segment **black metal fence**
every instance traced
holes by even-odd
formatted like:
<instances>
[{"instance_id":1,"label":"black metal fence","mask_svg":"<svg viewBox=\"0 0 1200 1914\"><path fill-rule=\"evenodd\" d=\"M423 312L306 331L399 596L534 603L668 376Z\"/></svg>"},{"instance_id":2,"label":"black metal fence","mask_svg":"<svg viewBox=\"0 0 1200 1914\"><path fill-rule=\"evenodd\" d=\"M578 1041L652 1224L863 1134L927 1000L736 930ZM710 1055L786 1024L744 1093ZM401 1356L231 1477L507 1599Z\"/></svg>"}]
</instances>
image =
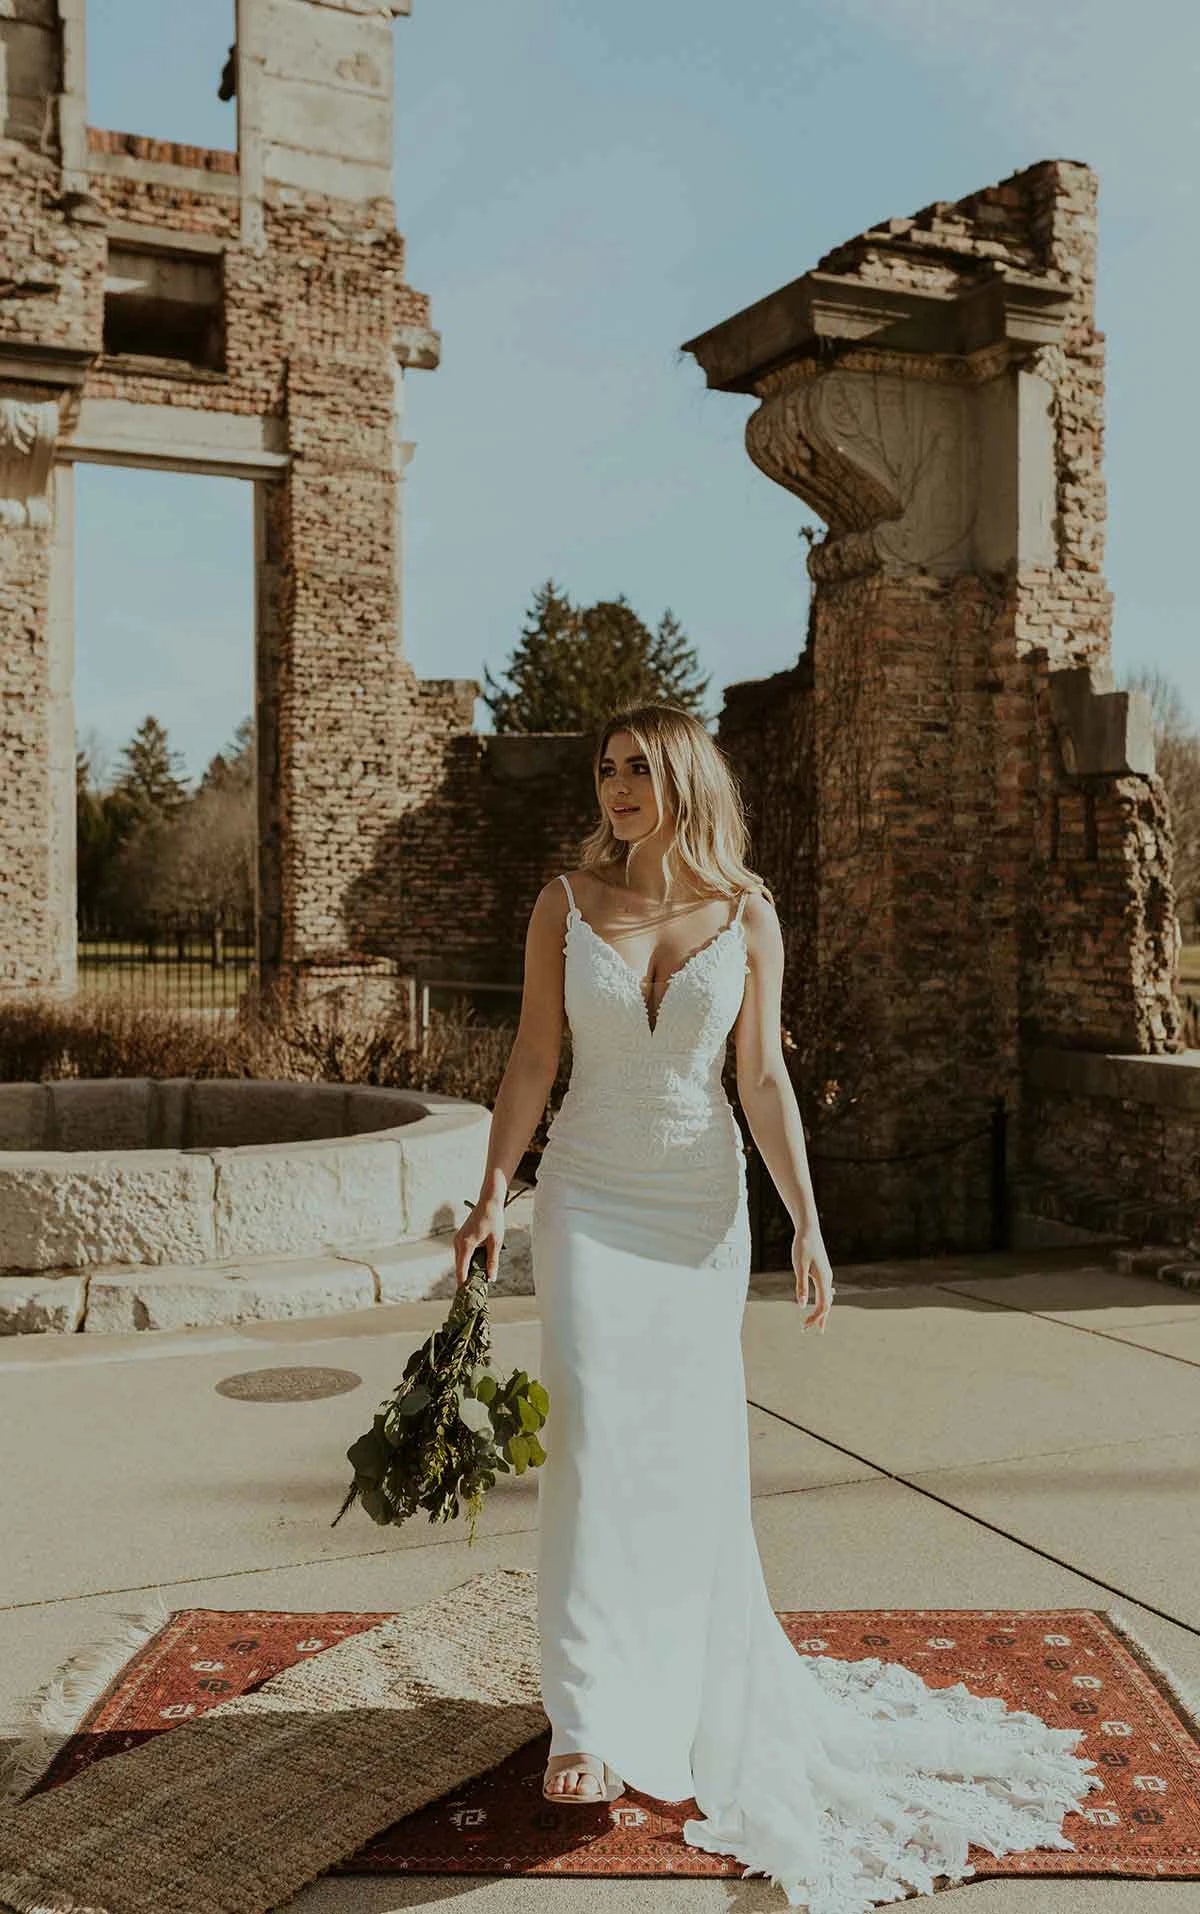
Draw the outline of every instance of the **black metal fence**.
<instances>
[{"instance_id":1,"label":"black metal fence","mask_svg":"<svg viewBox=\"0 0 1200 1914\"><path fill-rule=\"evenodd\" d=\"M419 968L414 973L417 1041L424 1045L434 1012L470 1012L472 1019L489 1024L511 1024L514 1028L519 1020L523 988L521 983L471 981L440 977ZM465 1033L469 1041L470 1027Z\"/></svg>"},{"instance_id":2,"label":"black metal fence","mask_svg":"<svg viewBox=\"0 0 1200 1914\"><path fill-rule=\"evenodd\" d=\"M93 913L81 913L77 925L79 987L86 990L180 1010L234 1010L255 969L255 925L252 915L227 915L222 918L183 912L163 912L121 924Z\"/></svg>"},{"instance_id":3,"label":"black metal fence","mask_svg":"<svg viewBox=\"0 0 1200 1914\"><path fill-rule=\"evenodd\" d=\"M954 1154L964 1146L979 1142L986 1146L989 1200L987 1226L988 1248L999 1251L1010 1248L1010 1197L1007 1163L1008 1112L1003 1095L992 1098L985 1121L968 1131L925 1147L883 1154L849 1154L807 1148L809 1163L833 1163L867 1168ZM786 1268L793 1228L752 1138L747 1136L747 1182L751 1232L751 1272L775 1266L779 1257ZM917 1228L909 1254L915 1256L941 1251L941 1243L925 1245Z\"/></svg>"}]
</instances>

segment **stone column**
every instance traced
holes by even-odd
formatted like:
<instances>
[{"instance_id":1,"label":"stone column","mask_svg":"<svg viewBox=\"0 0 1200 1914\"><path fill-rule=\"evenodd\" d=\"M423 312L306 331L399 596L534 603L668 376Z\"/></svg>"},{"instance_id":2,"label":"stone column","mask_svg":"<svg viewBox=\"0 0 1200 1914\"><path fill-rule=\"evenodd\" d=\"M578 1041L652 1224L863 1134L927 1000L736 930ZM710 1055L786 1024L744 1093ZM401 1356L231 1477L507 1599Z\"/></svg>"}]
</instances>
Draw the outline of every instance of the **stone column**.
<instances>
[{"instance_id":1,"label":"stone column","mask_svg":"<svg viewBox=\"0 0 1200 1914\"><path fill-rule=\"evenodd\" d=\"M56 996L73 987L75 960L74 908L75 794L71 619L71 491L69 474L53 471L59 416L58 401L30 386L22 397L0 397L0 688L3 692L3 722L0 729L0 900L5 926L0 963L0 994L18 994L37 989Z\"/></svg>"},{"instance_id":2,"label":"stone column","mask_svg":"<svg viewBox=\"0 0 1200 1914\"><path fill-rule=\"evenodd\" d=\"M924 1249L990 1241L991 1113L999 1096L1017 1113L1024 1046L1052 1038L1095 1047L1152 1048L1178 1041L1162 922L1170 854L1142 699L1122 697L1099 722L1094 700L1113 696L1106 673L1111 600L1103 581L1102 341L1093 324L1095 177L1077 163L1047 162L981 193L875 228L823 258L816 268L687 344L715 388L754 396L745 443L759 469L809 504L828 527L808 556L813 587L806 672L786 683L735 687L728 736L756 796L758 862L791 905L790 932L810 954L810 967L792 966L784 1009L833 1184L869 1243ZM797 805L811 811L804 833L817 847L798 892L790 868ZM1053 823L1081 803L1109 821L1088 836ZM755 781L762 756L788 768L769 791ZM805 762L786 763L786 737L804 737ZM1086 678L1068 709L1063 686Z\"/></svg>"},{"instance_id":3,"label":"stone column","mask_svg":"<svg viewBox=\"0 0 1200 1914\"><path fill-rule=\"evenodd\" d=\"M257 515L260 907L262 970L292 998L368 1006L391 1003L397 983L394 880L387 849L400 805L397 770L406 707L401 688L402 479L409 450L401 437L403 368L437 364L437 336L427 325L427 301L404 283L404 247L392 205L393 20L408 4L363 5L362 0L237 0L237 76L242 244L258 256L261 274L287 286L281 390L288 463L278 482L260 487Z\"/></svg>"}]
</instances>

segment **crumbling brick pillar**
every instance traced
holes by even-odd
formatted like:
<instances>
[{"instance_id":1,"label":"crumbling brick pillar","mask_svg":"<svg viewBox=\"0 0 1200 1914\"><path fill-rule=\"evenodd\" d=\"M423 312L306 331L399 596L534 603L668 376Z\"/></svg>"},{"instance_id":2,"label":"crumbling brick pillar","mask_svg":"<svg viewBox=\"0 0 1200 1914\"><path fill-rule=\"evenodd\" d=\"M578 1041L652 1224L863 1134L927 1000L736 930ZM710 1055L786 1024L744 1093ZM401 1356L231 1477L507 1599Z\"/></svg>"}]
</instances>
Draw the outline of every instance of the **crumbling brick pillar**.
<instances>
[{"instance_id":1,"label":"crumbling brick pillar","mask_svg":"<svg viewBox=\"0 0 1200 1914\"><path fill-rule=\"evenodd\" d=\"M259 958L264 979L305 995L391 1003L397 985L403 907L386 841L408 801L398 762L422 752L405 728L421 716L401 647L399 586L405 371L436 366L441 351L426 297L409 286L392 197L393 17L408 12L408 0L236 0L236 46L229 70L237 111L237 150L203 149L85 126L81 0L15 0L0 16L0 688L0 902L0 992L53 992L74 986L75 940L70 498L77 460L224 475L254 485Z\"/></svg>"},{"instance_id":2,"label":"crumbling brick pillar","mask_svg":"<svg viewBox=\"0 0 1200 1914\"><path fill-rule=\"evenodd\" d=\"M58 937L66 899L73 903L75 859L74 744L70 691L70 664L61 647L62 625L54 616L54 531L51 520L52 461L59 414L54 393L29 387L25 396L0 398L0 616L6 636L2 671L5 720L0 729L0 917L10 928L0 951L0 993L13 986L34 963L43 969L48 995L61 994L73 982L73 942Z\"/></svg>"},{"instance_id":3,"label":"crumbling brick pillar","mask_svg":"<svg viewBox=\"0 0 1200 1914\"><path fill-rule=\"evenodd\" d=\"M49 998L68 994L75 985L75 748L72 691L72 473L56 464L61 418L84 374L88 357L77 336L77 321L89 304L87 284L98 251L89 232L73 230L68 215L84 184L82 0L12 0L0 22L0 997L35 983ZM57 297L65 279L71 295L61 306Z\"/></svg>"},{"instance_id":4,"label":"crumbling brick pillar","mask_svg":"<svg viewBox=\"0 0 1200 1914\"><path fill-rule=\"evenodd\" d=\"M804 845L805 923L788 927L812 959L789 970L784 1022L793 1031L826 1202L848 1225L841 1251L983 1246L996 1240L994 1192L998 1105L1019 1117L1024 1059L1032 1044L1135 1050L1178 1048L1169 833L1143 698L1113 693L1108 665L1111 600L1103 580L1102 339L1093 322L1096 178L1083 164L1048 161L970 197L886 222L827 254L813 270L688 343L713 387L756 397L745 438L754 463L818 512L829 529L809 554L813 601L805 672L770 690L769 735L802 737L806 754L762 790L749 712L755 687L737 686L722 733L755 796L753 823L760 868L796 903L787 844Z\"/></svg>"}]
</instances>

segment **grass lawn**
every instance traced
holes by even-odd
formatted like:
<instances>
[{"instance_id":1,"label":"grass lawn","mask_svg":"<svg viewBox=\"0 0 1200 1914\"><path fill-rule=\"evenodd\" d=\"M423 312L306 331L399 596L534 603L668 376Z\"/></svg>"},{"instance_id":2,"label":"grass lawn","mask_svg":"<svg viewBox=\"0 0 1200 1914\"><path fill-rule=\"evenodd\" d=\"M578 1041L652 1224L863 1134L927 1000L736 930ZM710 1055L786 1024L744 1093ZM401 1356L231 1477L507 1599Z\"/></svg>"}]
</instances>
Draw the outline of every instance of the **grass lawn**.
<instances>
[{"instance_id":1,"label":"grass lawn","mask_svg":"<svg viewBox=\"0 0 1200 1914\"><path fill-rule=\"evenodd\" d=\"M154 962L146 959L144 942L107 940L102 943L80 941L78 953L78 978L80 990L108 998L128 998L176 1009L235 1008L248 983L251 952L226 944L227 962L214 966L209 946L198 938L185 948L183 962L173 952Z\"/></svg>"}]
</instances>

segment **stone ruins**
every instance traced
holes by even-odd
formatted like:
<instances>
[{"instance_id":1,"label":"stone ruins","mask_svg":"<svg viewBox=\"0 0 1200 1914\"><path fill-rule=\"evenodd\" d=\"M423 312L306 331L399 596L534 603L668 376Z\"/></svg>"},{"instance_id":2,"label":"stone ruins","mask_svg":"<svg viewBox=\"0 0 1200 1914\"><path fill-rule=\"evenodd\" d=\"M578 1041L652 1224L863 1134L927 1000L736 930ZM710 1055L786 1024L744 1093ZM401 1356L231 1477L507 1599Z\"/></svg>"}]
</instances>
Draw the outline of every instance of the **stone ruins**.
<instances>
[{"instance_id":1,"label":"stone ruins","mask_svg":"<svg viewBox=\"0 0 1200 1914\"><path fill-rule=\"evenodd\" d=\"M739 768L755 823L755 847L793 935L789 1013L820 1104L830 1112L826 1201L863 1217L867 1240L963 1241L962 1224L996 1214L997 1176L1018 1209L1073 1229L1111 1228L1200 1248L1200 1052L1182 1049L1170 828L1145 696L1116 691L1109 662L1113 597L1104 583L1103 340L1094 318L1098 179L1084 163L1048 160L964 198L884 221L823 256L812 269L687 343L712 388L756 397L745 439L754 464L814 508L829 529L810 551L811 607L807 647L791 670L727 689L719 737ZM1004 1159L954 1143L985 1127L987 1106L1005 1109Z\"/></svg>"},{"instance_id":2,"label":"stone ruins","mask_svg":"<svg viewBox=\"0 0 1200 1914\"><path fill-rule=\"evenodd\" d=\"M1115 690L1109 663L1112 598L1104 582L1103 339L1094 324L1097 179L1084 163L1053 160L967 196L870 227L793 280L688 342L711 388L754 396L746 443L754 463L820 514L808 640L791 670L727 688L717 735L743 781L759 867L776 895L790 950L784 1008L823 1204L847 1253L988 1240L1002 1184L1027 1222L1061 1238L1113 1227L1185 1248L1200 1228L1200 1053L1182 1050L1169 825L1144 698ZM566 863L593 810L587 739L484 736L473 729L476 681L417 677L400 636L405 374L441 358L427 296L411 286L392 193L392 33L409 0L236 0L236 45L223 84L236 97L237 151L200 149L87 126L83 0L7 0L0 21L3 190L0 286L0 995L69 996L75 984L72 479L79 460L222 475L253 485L256 523L255 656L261 968L297 992L389 1004L413 973L519 983L523 927L536 889Z\"/></svg>"}]
</instances>

